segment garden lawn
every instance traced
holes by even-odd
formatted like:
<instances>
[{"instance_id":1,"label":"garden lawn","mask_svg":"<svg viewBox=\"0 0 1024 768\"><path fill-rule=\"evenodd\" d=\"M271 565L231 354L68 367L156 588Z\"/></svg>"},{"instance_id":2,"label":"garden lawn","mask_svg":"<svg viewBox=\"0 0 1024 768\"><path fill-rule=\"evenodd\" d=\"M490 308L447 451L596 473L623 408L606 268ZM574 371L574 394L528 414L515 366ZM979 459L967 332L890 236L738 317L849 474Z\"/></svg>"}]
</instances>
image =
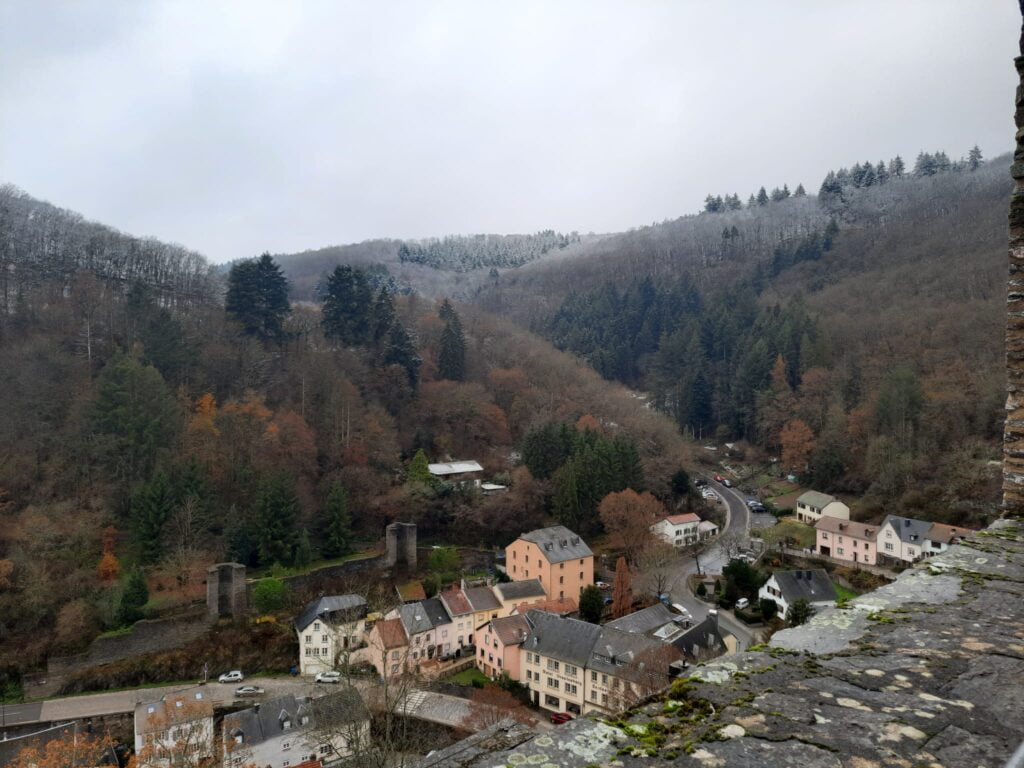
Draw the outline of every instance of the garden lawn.
<instances>
[{"instance_id":1,"label":"garden lawn","mask_svg":"<svg viewBox=\"0 0 1024 768\"><path fill-rule=\"evenodd\" d=\"M485 684L491 682L489 678L474 667L463 670L449 677L445 678L446 682L467 686L472 686L475 680Z\"/></svg>"},{"instance_id":2,"label":"garden lawn","mask_svg":"<svg viewBox=\"0 0 1024 768\"><path fill-rule=\"evenodd\" d=\"M838 600L850 600L858 596L859 593L840 584L834 582L834 586L836 591Z\"/></svg>"},{"instance_id":3,"label":"garden lawn","mask_svg":"<svg viewBox=\"0 0 1024 768\"><path fill-rule=\"evenodd\" d=\"M812 527L793 518L786 518L779 521L771 530L777 537L778 542L790 539L795 540L797 548L814 548L816 541L816 530Z\"/></svg>"}]
</instances>

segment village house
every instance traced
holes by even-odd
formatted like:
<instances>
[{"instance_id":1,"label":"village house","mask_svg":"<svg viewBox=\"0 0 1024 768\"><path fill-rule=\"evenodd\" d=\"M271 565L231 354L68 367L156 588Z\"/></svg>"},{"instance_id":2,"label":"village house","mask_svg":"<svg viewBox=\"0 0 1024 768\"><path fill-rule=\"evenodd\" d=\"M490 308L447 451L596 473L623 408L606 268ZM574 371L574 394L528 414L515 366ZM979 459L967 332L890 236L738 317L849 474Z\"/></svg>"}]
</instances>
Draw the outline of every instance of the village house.
<instances>
[{"instance_id":1,"label":"village house","mask_svg":"<svg viewBox=\"0 0 1024 768\"><path fill-rule=\"evenodd\" d=\"M881 562L890 562L898 564L915 562L925 555L929 533L932 527L932 523L915 519L888 515L879 528L877 550Z\"/></svg>"},{"instance_id":2,"label":"village house","mask_svg":"<svg viewBox=\"0 0 1024 768\"><path fill-rule=\"evenodd\" d=\"M698 525L698 536L699 540L703 541L718 535L719 531L719 527L714 522L703 520Z\"/></svg>"},{"instance_id":3,"label":"village house","mask_svg":"<svg viewBox=\"0 0 1024 768\"><path fill-rule=\"evenodd\" d=\"M971 534L974 530L933 522L926 538L926 544L924 554L926 558L943 552L953 544Z\"/></svg>"},{"instance_id":4,"label":"village house","mask_svg":"<svg viewBox=\"0 0 1024 768\"><path fill-rule=\"evenodd\" d=\"M480 672L494 679L506 674L513 680L519 680L521 675L520 664L520 647L531 630L531 626L526 616L520 615L491 619L478 633L480 639L477 646L476 665Z\"/></svg>"},{"instance_id":5,"label":"village house","mask_svg":"<svg viewBox=\"0 0 1024 768\"><path fill-rule=\"evenodd\" d=\"M470 460L463 460L440 463L428 464L428 470L431 475L451 485L481 487L483 468L478 462Z\"/></svg>"},{"instance_id":6,"label":"village house","mask_svg":"<svg viewBox=\"0 0 1024 768\"><path fill-rule=\"evenodd\" d=\"M397 614L402 623L409 641L412 662L417 665L420 661L446 657L451 654L454 637L454 627L441 599L436 597L421 602L402 605L398 607Z\"/></svg>"},{"instance_id":7,"label":"village house","mask_svg":"<svg viewBox=\"0 0 1024 768\"><path fill-rule=\"evenodd\" d=\"M586 678L585 669L590 657L590 653L601 633L601 627L580 620L564 618L532 610L527 617L531 624L531 631L520 647L521 659L520 681L529 688L531 701L546 710L581 715L586 704Z\"/></svg>"},{"instance_id":8,"label":"village house","mask_svg":"<svg viewBox=\"0 0 1024 768\"><path fill-rule=\"evenodd\" d=\"M591 649L586 666L586 711L609 715L624 711L668 686L672 678L681 674L684 668L682 653L672 644L640 634L627 632L605 626Z\"/></svg>"},{"instance_id":9,"label":"village house","mask_svg":"<svg viewBox=\"0 0 1024 768\"><path fill-rule=\"evenodd\" d=\"M498 618L502 610L502 604L490 586L467 586L463 583L463 592L473 611L472 615L473 629L474 634L493 618Z\"/></svg>"},{"instance_id":10,"label":"village house","mask_svg":"<svg viewBox=\"0 0 1024 768\"><path fill-rule=\"evenodd\" d=\"M834 517L825 516L815 524L816 534L816 552L822 555L855 563L875 565L877 561L877 544L878 526L854 522Z\"/></svg>"},{"instance_id":11,"label":"village house","mask_svg":"<svg viewBox=\"0 0 1024 768\"><path fill-rule=\"evenodd\" d=\"M583 588L594 583L594 557L592 551L580 537L567 528L559 525L536 530L522 534L506 548L506 568L509 576L514 582L538 578L550 599L568 597L578 601Z\"/></svg>"},{"instance_id":12,"label":"village house","mask_svg":"<svg viewBox=\"0 0 1024 768\"><path fill-rule=\"evenodd\" d=\"M195 687L164 696L160 700L137 703L134 713L134 735L135 751L140 765L157 768L188 762L193 765L215 757L213 704L204 688Z\"/></svg>"},{"instance_id":13,"label":"village house","mask_svg":"<svg viewBox=\"0 0 1024 768\"><path fill-rule=\"evenodd\" d=\"M668 516L658 521L650 527L651 532L667 543L679 548L689 546L698 542L700 537L698 527L701 521L695 513L687 513Z\"/></svg>"},{"instance_id":14,"label":"village house","mask_svg":"<svg viewBox=\"0 0 1024 768\"><path fill-rule=\"evenodd\" d=\"M544 602L548 599L545 589L538 578L521 581L515 581L496 584L493 588L494 595L500 603L500 616L508 616L515 607L523 603L532 604L538 604Z\"/></svg>"},{"instance_id":15,"label":"village house","mask_svg":"<svg viewBox=\"0 0 1024 768\"><path fill-rule=\"evenodd\" d=\"M408 670L410 650L408 636L400 618L392 618L376 622L368 635L369 660L381 677L392 677L402 674Z\"/></svg>"},{"instance_id":16,"label":"village house","mask_svg":"<svg viewBox=\"0 0 1024 768\"><path fill-rule=\"evenodd\" d=\"M298 698L289 694L225 716L223 723L223 767L228 768L252 764L261 768L294 768L310 761L327 764L346 758L357 752L369 737L370 719L368 712L355 688L347 687L316 699Z\"/></svg>"},{"instance_id":17,"label":"village house","mask_svg":"<svg viewBox=\"0 0 1024 768\"><path fill-rule=\"evenodd\" d=\"M450 650L446 648L445 655L453 654L460 657L464 649L469 650L474 644L474 638L473 609L466 596L461 586L454 585L438 595L447 613L451 617L452 635Z\"/></svg>"},{"instance_id":18,"label":"village house","mask_svg":"<svg viewBox=\"0 0 1024 768\"><path fill-rule=\"evenodd\" d=\"M849 521L850 511L848 506L833 496L815 491L808 491L798 497L796 510L798 521L813 525L824 516L832 517Z\"/></svg>"},{"instance_id":19,"label":"village house","mask_svg":"<svg viewBox=\"0 0 1024 768\"><path fill-rule=\"evenodd\" d=\"M736 637L722 631L719 625L717 611L712 610L704 620L694 624L691 618L670 610L661 602L607 623L604 627L634 634L641 634L653 640L671 644L689 661L693 662L709 660L727 652L736 652Z\"/></svg>"},{"instance_id":20,"label":"village house","mask_svg":"<svg viewBox=\"0 0 1024 768\"><path fill-rule=\"evenodd\" d=\"M332 670L338 665L343 655L365 644L367 607L365 599L357 595L349 594L337 596L325 596L308 604L294 622L294 627L298 637L300 672L304 675L314 675L320 672Z\"/></svg>"},{"instance_id":21,"label":"village house","mask_svg":"<svg viewBox=\"0 0 1024 768\"><path fill-rule=\"evenodd\" d=\"M837 592L825 569L806 570L774 571L759 592L759 598L775 600L781 616L785 616L792 604L799 599L804 599L816 610L834 605L837 599Z\"/></svg>"}]
</instances>

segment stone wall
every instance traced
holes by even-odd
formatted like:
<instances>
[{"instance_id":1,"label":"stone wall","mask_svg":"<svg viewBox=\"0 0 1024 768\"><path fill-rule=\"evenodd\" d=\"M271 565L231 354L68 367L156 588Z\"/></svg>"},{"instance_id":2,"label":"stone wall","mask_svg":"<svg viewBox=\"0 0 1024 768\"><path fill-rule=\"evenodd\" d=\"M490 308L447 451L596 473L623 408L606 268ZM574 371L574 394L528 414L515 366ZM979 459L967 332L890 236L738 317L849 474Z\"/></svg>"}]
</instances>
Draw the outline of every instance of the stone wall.
<instances>
[{"instance_id":1,"label":"stone wall","mask_svg":"<svg viewBox=\"0 0 1024 768\"><path fill-rule=\"evenodd\" d=\"M1016 146L1011 171L1014 183L1009 210L1009 268L1006 335L1005 339L1007 383L1006 418L1004 429L1004 455L1003 478L1004 506L1007 511L1017 515L1024 514L1024 30L1022 30L1021 55L1014 60L1020 83L1017 88L1015 99Z\"/></svg>"},{"instance_id":2,"label":"stone wall","mask_svg":"<svg viewBox=\"0 0 1024 768\"><path fill-rule=\"evenodd\" d=\"M210 627L203 612L194 612L187 615L162 620L143 620L134 624L130 633L108 637L97 637L84 653L61 657L51 657L47 662L47 672L50 677L61 676L88 668L144 654L176 648L204 634Z\"/></svg>"}]
</instances>

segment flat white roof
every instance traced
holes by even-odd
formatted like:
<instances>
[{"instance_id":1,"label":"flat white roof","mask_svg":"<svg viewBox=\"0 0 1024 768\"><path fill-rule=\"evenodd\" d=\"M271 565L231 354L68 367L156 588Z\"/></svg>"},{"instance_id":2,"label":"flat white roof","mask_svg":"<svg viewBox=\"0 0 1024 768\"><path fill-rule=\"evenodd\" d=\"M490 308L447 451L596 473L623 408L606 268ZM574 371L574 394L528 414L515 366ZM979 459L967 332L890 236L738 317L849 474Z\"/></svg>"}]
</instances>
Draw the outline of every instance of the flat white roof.
<instances>
[{"instance_id":1,"label":"flat white roof","mask_svg":"<svg viewBox=\"0 0 1024 768\"><path fill-rule=\"evenodd\" d=\"M503 490L507 487L504 485L492 483L481 483L481 490Z\"/></svg>"},{"instance_id":2,"label":"flat white roof","mask_svg":"<svg viewBox=\"0 0 1024 768\"><path fill-rule=\"evenodd\" d=\"M453 461L453 462L430 464L428 466L429 472L434 475L441 476L471 472L483 472L482 466L477 461Z\"/></svg>"}]
</instances>

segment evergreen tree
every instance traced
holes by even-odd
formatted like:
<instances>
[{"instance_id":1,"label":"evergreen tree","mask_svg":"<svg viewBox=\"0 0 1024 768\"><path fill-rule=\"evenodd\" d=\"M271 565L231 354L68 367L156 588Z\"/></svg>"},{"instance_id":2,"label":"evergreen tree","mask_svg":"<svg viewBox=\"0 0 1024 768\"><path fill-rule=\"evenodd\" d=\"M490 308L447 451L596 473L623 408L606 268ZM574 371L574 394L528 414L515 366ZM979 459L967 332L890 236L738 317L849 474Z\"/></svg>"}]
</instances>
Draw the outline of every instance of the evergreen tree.
<instances>
[{"instance_id":1,"label":"evergreen tree","mask_svg":"<svg viewBox=\"0 0 1024 768\"><path fill-rule=\"evenodd\" d=\"M307 531L304 528L299 535L294 551L292 562L294 566L301 568L308 566L312 561L312 550Z\"/></svg>"},{"instance_id":2,"label":"evergreen tree","mask_svg":"<svg viewBox=\"0 0 1024 768\"><path fill-rule=\"evenodd\" d=\"M886 184L890 176L889 172L884 161L880 160L875 168L876 183L880 185Z\"/></svg>"},{"instance_id":3,"label":"evergreen tree","mask_svg":"<svg viewBox=\"0 0 1024 768\"><path fill-rule=\"evenodd\" d=\"M983 159L982 152L978 145L974 145L970 150L968 154L968 168L971 172L977 170L983 163Z\"/></svg>"},{"instance_id":4,"label":"evergreen tree","mask_svg":"<svg viewBox=\"0 0 1024 768\"><path fill-rule=\"evenodd\" d=\"M806 192L802 183L799 183L797 187L794 191L793 196L796 198L801 198L806 196Z\"/></svg>"},{"instance_id":5,"label":"evergreen tree","mask_svg":"<svg viewBox=\"0 0 1024 768\"><path fill-rule=\"evenodd\" d=\"M565 462L572 455L574 439L571 428L564 424L549 423L528 432L524 439L522 453L523 461L533 477L542 480L550 478Z\"/></svg>"},{"instance_id":6,"label":"evergreen tree","mask_svg":"<svg viewBox=\"0 0 1024 768\"><path fill-rule=\"evenodd\" d=\"M143 360L156 368L167 381L180 382L192 360L193 348L187 343L182 326L166 309L160 308L151 313L141 330L140 337L143 347Z\"/></svg>"},{"instance_id":7,"label":"evergreen tree","mask_svg":"<svg viewBox=\"0 0 1024 768\"><path fill-rule=\"evenodd\" d=\"M169 389L158 371L130 357L120 357L107 364L99 378L97 399L94 410L95 429L98 434L110 436L110 460L117 472L132 481L150 473L160 451L171 444L181 425L182 415Z\"/></svg>"},{"instance_id":8,"label":"evergreen tree","mask_svg":"<svg viewBox=\"0 0 1024 768\"><path fill-rule=\"evenodd\" d=\"M822 183L818 195L819 202L826 207L843 202L843 192L842 185L835 172L829 171Z\"/></svg>"},{"instance_id":9,"label":"evergreen tree","mask_svg":"<svg viewBox=\"0 0 1024 768\"><path fill-rule=\"evenodd\" d=\"M755 195L751 194L748 199L747 204L747 209L753 208L757 205L757 201Z\"/></svg>"},{"instance_id":10,"label":"evergreen tree","mask_svg":"<svg viewBox=\"0 0 1024 768\"><path fill-rule=\"evenodd\" d=\"M369 285L364 272L347 265L337 265L324 286L322 324L326 336L345 345L357 346L367 343L371 336L371 315L375 307ZM385 307L381 310L386 313Z\"/></svg>"},{"instance_id":11,"label":"evergreen tree","mask_svg":"<svg viewBox=\"0 0 1024 768\"><path fill-rule=\"evenodd\" d=\"M445 323L440 339L440 346L438 358L438 366L440 378L458 381L462 381L465 377L465 341L460 318L448 300L444 299L438 314Z\"/></svg>"},{"instance_id":12,"label":"evergreen tree","mask_svg":"<svg viewBox=\"0 0 1024 768\"><path fill-rule=\"evenodd\" d=\"M149 597L148 589L145 577L141 571L137 569L127 574L117 608L117 621L120 626L130 626L144 617L143 607L147 604Z\"/></svg>"},{"instance_id":13,"label":"evergreen tree","mask_svg":"<svg viewBox=\"0 0 1024 768\"><path fill-rule=\"evenodd\" d=\"M762 206L767 205L769 198L767 192L763 186L758 190L756 201L757 201L757 205Z\"/></svg>"},{"instance_id":14,"label":"evergreen tree","mask_svg":"<svg viewBox=\"0 0 1024 768\"><path fill-rule=\"evenodd\" d=\"M386 337L392 326L396 321L396 315L393 298L386 287L381 287L373 306L371 328L371 340L374 345L380 345Z\"/></svg>"},{"instance_id":15,"label":"evergreen tree","mask_svg":"<svg viewBox=\"0 0 1024 768\"><path fill-rule=\"evenodd\" d=\"M889 170L889 175L891 178L898 179L902 178L905 174L905 165L903 160L900 155L898 155L890 161Z\"/></svg>"},{"instance_id":16,"label":"evergreen tree","mask_svg":"<svg viewBox=\"0 0 1024 768\"><path fill-rule=\"evenodd\" d=\"M930 153L920 152L917 157L912 175L919 178L931 176L936 174L938 170L936 159Z\"/></svg>"},{"instance_id":17,"label":"evergreen tree","mask_svg":"<svg viewBox=\"0 0 1024 768\"><path fill-rule=\"evenodd\" d=\"M340 482L336 482L331 488L326 501L324 514L326 522L322 547L323 555L328 558L335 558L346 554L351 550L352 536L352 525L351 516L349 512L347 494L344 487ZM421 450L416 457L423 455Z\"/></svg>"},{"instance_id":18,"label":"evergreen tree","mask_svg":"<svg viewBox=\"0 0 1024 768\"><path fill-rule=\"evenodd\" d=\"M263 481L259 490L256 505L256 531L260 564L267 565L277 563L288 565L292 563L296 538L296 523L299 507L292 480L285 473L274 473Z\"/></svg>"},{"instance_id":19,"label":"evergreen tree","mask_svg":"<svg viewBox=\"0 0 1024 768\"><path fill-rule=\"evenodd\" d=\"M726 203L729 210L740 210L743 206L742 202L737 193L734 193L726 198Z\"/></svg>"},{"instance_id":20,"label":"evergreen tree","mask_svg":"<svg viewBox=\"0 0 1024 768\"><path fill-rule=\"evenodd\" d=\"M582 620L595 624L600 623L604 608L604 601L603 596L599 588L592 584L583 588L580 595L579 604L579 615Z\"/></svg>"},{"instance_id":21,"label":"evergreen tree","mask_svg":"<svg viewBox=\"0 0 1024 768\"><path fill-rule=\"evenodd\" d=\"M419 371L422 361L418 355L410 337L401 323L396 320L392 325L388 332L382 352L381 360L384 365L397 365L403 368L413 389L417 388Z\"/></svg>"},{"instance_id":22,"label":"evergreen tree","mask_svg":"<svg viewBox=\"0 0 1024 768\"><path fill-rule=\"evenodd\" d=\"M408 482L420 483L426 485L432 485L434 481L434 477L429 470L429 463L426 455L423 449L419 449L414 456L410 463L407 475Z\"/></svg>"},{"instance_id":23,"label":"evergreen tree","mask_svg":"<svg viewBox=\"0 0 1024 768\"><path fill-rule=\"evenodd\" d=\"M580 530L582 515L575 470L572 464L566 464L556 472L553 478L555 488L554 495L554 515L559 522L573 530Z\"/></svg>"},{"instance_id":24,"label":"evergreen tree","mask_svg":"<svg viewBox=\"0 0 1024 768\"><path fill-rule=\"evenodd\" d=\"M280 341L284 336L284 320L290 311L288 296L288 284L280 267L267 252L257 259L238 262L231 267L228 278L228 288L225 303L226 312L240 323L244 333L256 336L265 341L271 340Z\"/></svg>"},{"instance_id":25,"label":"evergreen tree","mask_svg":"<svg viewBox=\"0 0 1024 768\"><path fill-rule=\"evenodd\" d=\"M938 151L933 157L935 169L935 173L942 172L946 172L951 170L951 163L949 158L944 151Z\"/></svg>"},{"instance_id":26,"label":"evergreen tree","mask_svg":"<svg viewBox=\"0 0 1024 768\"><path fill-rule=\"evenodd\" d=\"M787 622L792 626L798 626L806 623L814 613L814 609L805 598L798 598L790 605L786 615Z\"/></svg>"},{"instance_id":27,"label":"evergreen tree","mask_svg":"<svg viewBox=\"0 0 1024 768\"><path fill-rule=\"evenodd\" d=\"M707 213L718 213L721 209L720 204L720 200L710 194L706 196L704 203L704 211Z\"/></svg>"},{"instance_id":28,"label":"evergreen tree","mask_svg":"<svg viewBox=\"0 0 1024 768\"><path fill-rule=\"evenodd\" d=\"M861 180L860 186L865 187L870 187L876 185L877 179L874 167L869 161L862 167Z\"/></svg>"},{"instance_id":29,"label":"evergreen tree","mask_svg":"<svg viewBox=\"0 0 1024 768\"><path fill-rule=\"evenodd\" d=\"M175 506L176 500L167 474L159 471L138 492L132 501L131 510L134 533L140 556L140 561L145 564L155 564L161 557L164 551L163 538L163 529Z\"/></svg>"}]
</instances>

